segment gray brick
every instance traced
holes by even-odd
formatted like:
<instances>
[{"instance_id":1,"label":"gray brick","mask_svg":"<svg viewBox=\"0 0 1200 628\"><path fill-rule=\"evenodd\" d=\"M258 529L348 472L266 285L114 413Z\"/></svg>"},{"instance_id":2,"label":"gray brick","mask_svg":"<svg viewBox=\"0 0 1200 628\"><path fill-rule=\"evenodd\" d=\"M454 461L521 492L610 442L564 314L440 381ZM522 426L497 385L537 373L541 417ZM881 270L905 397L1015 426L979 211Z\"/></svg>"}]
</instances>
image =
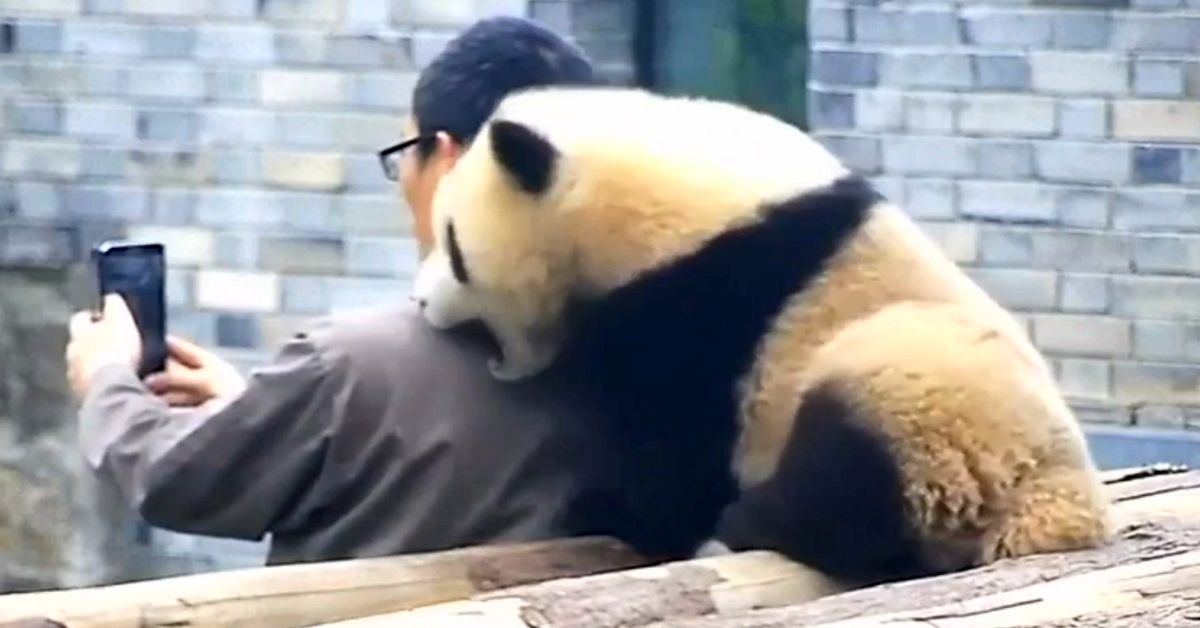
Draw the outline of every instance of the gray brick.
<instances>
[{"instance_id":1,"label":"gray brick","mask_svg":"<svg viewBox=\"0 0 1200 628\"><path fill-rule=\"evenodd\" d=\"M1055 132L1055 104L1052 99L1034 96L1000 95L972 95L963 97L958 126L961 131L976 134L1032 136L1049 136Z\"/></svg>"},{"instance_id":2,"label":"gray brick","mask_svg":"<svg viewBox=\"0 0 1200 628\"><path fill-rule=\"evenodd\" d=\"M53 142L39 142L9 139L5 144L0 156L3 161L2 171L7 174L33 174L64 179L72 179L79 173L79 146L73 143Z\"/></svg>"},{"instance_id":3,"label":"gray brick","mask_svg":"<svg viewBox=\"0 0 1200 628\"><path fill-rule=\"evenodd\" d=\"M414 68L419 70L425 68L436 56L442 52L452 38L454 34L428 31L418 31L411 37L411 51Z\"/></svg>"},{"instance_id":4,"label":"gray brick","mask_svg":"<svg viewBox=\"0 0 1200 628\"><path fill-rule=\"evenodd\" d=\"M1156 61L1136 61L1134 68L1134 92L1139 95L1148 96L1182 96L1185 92L1185 81L1184 64L1176 62Z\"/></svg>"},{"instance_id":5,"label":"gray brick","mask_svg":"<svg viewBox=\"0 0 1200 628\"><path fill-rule=\"evenodd\" d=\"M1170 16L1161 16L1131 13L1117 16L1113 44L1122 49L1145 51L1195 52L1196 41L1200 41L1200 17Z\"/></svg>"},{"instance_id":6,"label":"gray brick","mask_svg":"<svg viewBox=\"0 0 1200 628\"><path fill-rule=\"evenodd\" d=\"M940 46L949 46L961 43L961 32L958 16L953 12L945 10L929 10L913 9L902 12L899 26L902 43L913 45Z\"/></svg>"},{"instance_id":7,"label":"gray brick","mask_svg":"<svg viewBox=\"0 0 1200 628\"><path fill-rule=\"evenodd\" d=\"M1105 190L1086 188L1063 187L1055 191L1055 205L1059 220L1062 225L1073 227L1102 228L1109 226L1110 193Z\"/></svg>"},{"instance_id":8,"label":"gray brick","mask_svg":"<svg viewBox=\"0 0 1200 628\"><path fill-rule=\"evenodd\" d=\"M137 136L141 139L160 141L190 142L196 140L199 135L199 123L196 112L191 110L147 110L139 112L137 118Z\"/></svg>"},{"instance_id":9,"label":"gray brick","mask_svg":"<svg viewBox=\"0 0 1200 628\"><path fill-rule=\"evenodd\" d=\"M845 51L818 51L813 53L811 64L811 75L814 80L830 85L873 86L877 84L879 79L879 54Z\"/></svg>"},{"instance_id":10,"label":"gray brick","mask_svg":"<svg viewBox=\"0 0 1200 628\"><path fill-rule=\"evenodd\" d=\"M921 228L947 256L953 262L959 264L971 264L977 262L979 255L979 232L978 225L962 222L918 222Z\"/></svg>"},{"instance_id":11,"label":"gray brick","mask_svg":"<svg viewBox=\"0 0 1200 628\"><path fill-rule=\"evenodd\" d=\"M1080 423L1087 425L1127 426L1132 424L1132 419L1129 411L1125 406L1093 400L1071 400L1070 407Z\"/></svg>"},{"instance_id":12,"label":"gray brick","mask_svg":"<svg viewBox=\"0 0 1200 628\"><path fill-rule=\"evenodd\" d=\"M178 268L170 268L164 279L164 288L166 305L169 309L189 307L192 302L191 286L194 276L191 271ZM171 316L168 311L168 328L172 327L170 320Z\"/></svg>"},{"instance_id":13,"label":"gray brick","mask_svg":"<svg viewBox=\"0 0 1200 628\"><path fill-rule=\"evenodd\" d=\"M899 43L900 36L897 24L899 12L887 11L875 6L863 6L859 5L851 8L851 18L853 22L853 37L856 42L865 43L873 43L894 44Z\"/></svg>"},{"instance_id":14,"label":"gray brick","mask_svg":"<svg viewBox=\"0 0 1200 628\"><path fill-rule=\"evenodd\" d=\"M334 203L334 195L306 192L280 192L275 195L274 201L279 207L283 217L283 224L294 230L316 233L330 233L339 235L341 222L340 211Z\"/></svg>"},{"instance_id":15,"label":"gray brick","mask_svg":"<svg viewBox=\"0 0 1200 628\"><path fill-rule=\"evenodd\" d=\"M1192 147L1181 149L1181 181L1187 185L1200 184L1200 148Z\"/></svg>"},{"instance_id":16,"label":"gray brick","mask_svg":"<svg viewBox=\"0 0 1200 628\"><path fill-rule=\"evenodd\" d=\"M49 227L7 226L0 230L0 266L36 266L61 267L69 263L77 261L70 232L68 230Z\"/></svg>"},{"instance_id":17,"label":"gray brick","mask_svg":"<svg viewBox=\"0 0 1200 628\"><path fill-rule=\"evenodd\" d=\"M200 27L197 38L196 51L197 58L206 61L216 61L251 64L268 64L273 61L275 41L273 31L269 26L260 24L206 24Z\"/></svg>"},{"instance_id":18,"label":"gray brick","mask_svg":"<svg viewBox=\"0 0 1200 628\"><path fill-rule=\"evenodd\" d=\"M1135 270L1140 273L1169 274L1194 274L1200 270L1200 238L1174 235L1142 236L1135 238Z\"/></svg>"},{"instance_id":19,"label":"gray brick","mask_svg":"<svg viewBox=\"0 0 1200 628\"><path fill-rule=\"evenodd\" d=\"M196 46L196 31L189 27L179 26L155 25L148 28L146 36L146 54L148 58L165 59L185 59L191 57Z\"/></svg>"},{"instance_id":20,"label":"gray brick","mask_svg":"<svg viewBox=\"0 0 1200 628\"><path fill-rule=\"evenodd\" d=\"M129 151L129 164L130 180L144 184L179 184L196 185L210 181L213 167L211 153L201 153L189 148L173 147L144 146Z\"/></svg>"},{"instance_id":21,"label":"gray brick","mask_svg":"<svg viewBox=\"0 0 1200 628\"><path fill-rule=\"evenodd\" d=\"M883 143L883 156L884 166L887 171L899 174L930 175L969 175L977 170L977 145L975 141L967 138L958 138L903 136L884 138Z\"/></svg>"},{"instance_id":22,"label":"gray brick","mask_svg":"<svg viewBox=\"0 0 1200 628\"><path fill-rule=\"evenodd\" d=\"M1052 222L1055 217L1054 195L1052 190L1043 185L1021 182L998 182L964 181L960 183L961 211L964 216L978 218L1017 222Z\"/></svg>"},{"instance_id":23,"label":"gray brick","mask_svg":"<svg viewBox=\"0 0 1200 628\"><path fill-rule=\"evenodd\" d=\"M329 280L324 277L302 276L291 275L282 277L283 305L283 311L289 313L313 315L323 315L330 310L330 297Z\"/></svg>"},{"instance_id":24,"label":"gray brick","mask_svg":"<svg viewBox=\"0 0 1200 628\"><path fill-rule=\"evenodd\" d=\"M903 204L909 214L918 219L933 220L944 220L954 218L956 213L957 197L954 181L946 179L910 178L905 181L904 199Z\"/></svg>"},{"instance_id":25,"label":"gray brick","mask_svg":"<svg viewBox=\"0 0 1200 628\"><path fill-rule=\"evenodd\" d=\"M880 84L890 86L912 88L966 88L972 85L972 76L970 56L945 53L936 54L928 53L897 52L883 57L880 64Z\"/></svg>"},{"instance_id":26,"label":"gray brick","mask_svg":"<svg viewBox=\"0 0 1200 628\"><path fill-rule=\"evenodd\" d=\"M89 179L123 179L128 171L129 156L127 152L120 148L87 144L82 146L80 150L80 176Z\"/></svg>"},{"instance_id":27,"label":"gray brick","mask_svg":"<svg viewBox=\"0 0 1200 628\"><path fill-rule=\"evenodd\" d=\"M38 54L55 53L61 51L63 46L63 36L61 23L48 21L34 20L20 20L15 23L15 34L13 44L14 51L26 54L34 53Z\"/></svg>"},{"instance_id":28,"label":"gray brick","mask_svg":"<svg viewBox=\"0 0 1200 628\"><path fill-rule=\"evenodd\" d=\"M128 105L75 102L67 104L66 115L66 132L72 135L90 138L123 139L133 139L135 135L135 111Z\"/></svg>"},{"instance_id":29,"label":"gray brick","mask_svg":"<svg viewBox=\"0 0 1200 628\"><path fill-rule=\"evenodd\" d=\"M1054 52L1032 52L1030 56L1033 88L1040 92L1062 94L1083 94L1114 95L1126 93L1129 88L1128 63L1124 57L1099 53Z\"/></svg>"},{"instance_id":30,"label":"gray brick","mask_svg":"<svg viewBox=\"0 0 1200 628\"><path fill-rule=\"evenodd\" d=\"M849 41L849 9L841 7L827 7L815 6L810 10L809 29L809 36L813 42L842 42ZM561 7L563 14L567 13L569 5L561 2L532 2L534 8L539 5ZM538 18L537 10L548 11L547 9L537 9L531 8L531 15L543 23L549 25L554 28L555 21L549 18ZM566 27L557 27L561 32L565 32Z\"/></svg>"},{"instance_id":31,"label":"gray brick","mask_svg":"<svg viewBox=\"0 0 1200 628\"><path fill-rule=\"evenodd\" d=\"M11 129L22 133L43 134L57 134L61 132L62 126L62 114L61 107L57 102L47 101L23 101L13 100L8 103L8 125Z\"/></svg>"},{"instance_id":32,"label":"gray brick","mask_svg":"<svg viewBox=\"0 0 1200 628\"><path fill-rule=\"evenodd\" d=\"M1114 366L1114 391L1117 399L1126 403L1153 403L1157 404L1180 403L1200 403L1200 367L1188 365L1173 365L1165 364L1117 362Z\"/></svg>"},{"instance_id":33,"label":"gray brick","mask_svg":"<svg viewBox=\"0 0 1200 628\"><path fill-rule=\"evenodd\" d=\"M1046 352L1063 355L1098 357L1124 357L1130 354L1132 346L1130 322L1118 318L1102 316L1046 314L1035 317L1034 324L1034 338L1038 347Z\"/></svg>"},{"instance_id":34,"label":"gray brick","mask_svg":"<svg viewBox=\"0 0 1200 628\"><path fill-rule=\"evenodd\" d=\"M241 232L225 232L216 234L214 241L214 260L221 268L250 269L254 268L258 259L257 237L249 233ZM286 298L286 282L285 284L285 300Z\"/></svg>"},{"instance_id":35,"label":"gray brick","mask_svg":"<svg viewBox=\"0 0 1200 628\"><path fill-rule=\"evenodd\" d=\"M977 87L987 90L1028 90L1031 84L1031 78L1030 67L1028 59L1022 56L1008 55L975 55L973 59Z\"/></svg>"},{"instance_id":36,"label":"gray brick","mask_svg":"<svg viewBox=\"0 0 1200 628\"><path fill-rule=\"evenodd\" d=\"M63 196L64 208L68 215L80 219L115 219L128 222L144 220L148 213L148 197L145 189L134 187L120 186L70 185L63 188Z\"/></svg>"},{"instance_id":37,"label":"gray brick","mask_svg":"<svg viewBox=\"0 0 1200 628\"><path fill-rule=\"evenodd\" d=\"M241 146L248 144L264 144L269 143L276 138L276 118L271 112L248 109L214 108L203 110L203 130L199 136L200 141L206 144L214 144L218 145L231 144Z\"/></svg>"},{"instance_id":38,"label":"gray brick","mask_svg":"<svg viewBox=\"0 0 1200 628\"><path fill-rule=\"evenodd\" d=\"M1200 195L1190 194L1184 190L1156 189L1132 189L1118 190L1114 201L1113 226L1117 229L1129 231L1178 230L1200 231Z\"/></svg>"},{"instance_id":39,"label":"gray brick","mask_svg":"<svg viewBox=\"0 0 1200 628\"><path fill-rule=\"evenodd\" d=\"M32 62L19 69L16 76L19 81L16 85L22 92L66 96L77 94L85 85L84 76L85 69L78 65L68 63Z\"/></svg>"},{"instance_id":40,"label":"gray brick","mask_svg":"<svg viewBox=\"0 0 1200 628\"><path fill-rule=\"evenodd\" d=\"M330 290L330 311L335 314L346 311L392 305L407 299L409 288L407 282L399 281L393 278L341 278L331 281Z\"/></svg>"},{"instance_id":41,"label":"gray brick","mask_svg":"<svg viewBox=\"0 0 1200 628\"><path fill-rule=\"evenodd\" d=\"M1053 20L1053 39L1055 47L1069 49L1099 49L1108 47L1113 38L1113 28L1112 21L1109 15L1105 13L1087 13L1079 11L1055 13Z\"/></svg>"},{"instance_id":42,"label":"gray brick","mask_svg":"<svg viewBox=\"0 0 1200 628\"><path fill-rule=\"evenodd\" d=\"M1108 136L1108 107L1106 102L1102 100L1090 100L1064 99L1058 101L1059 130L1062 138L1097 139Z\"/></svg>"},{"instance_id":43,"label":"gray brick","mask_svg":"<svg viewBox=\"0 0 1200 628\"><path fill-rule=\"evenodd\" d=\"M1029 266L1033 259L1033 241L1031 232L1027 229L1016 229L1008 227L986 226L981 232L980 250L981 254L981 261L989 265L1014 267L1022 267Z\"/></svg>"},{"instance_id":44,"label":"gray brick","mask_svg":"<svg viewBox=\"0 0 1200 628\"><path fill-rule=\"evenodd\" d=\"M190 225L194 219L198 200L196 191L185 188L160 187L152 190L151 208L152 216L156 223L172 225Z\"/></svg>"},{"instance_id":45,"label":"gray brick","mask_svg":"<svg viewBox=\"0 0 1200 628\"><path fill-rule=\"evenodd\" d=\"M812 91L809 98L810 108L810 122L813 128L820 129L849 129L855 126L854 116L855 112L854 94Z\"/></svg>"},{"instance_id":46,"label":"gray brick","mask_svg":"<svg viewBox=\"0 0 1200 628\"><path fill-rule=\"evenodd\" d=\"M260 331L257 317L247 314L217 314L216 319L216 342L217 346L229 348L253 348L257 346L260 340Z\"/></svg>"},{"instance_id":47,"label":"gray brick","mask_svg":"<svg viewBox=\"0 0 1200 628\"><path fill-rule=\"evenodd\" d=\"M204 76L197 68L187 67L139 67L131 72L129 78L129 90L131 94L138 97L193 102L201 100L205 94L205 85Z\"/></svg>"},{"instance_id":48,"label":"gray brick","mask_svg":"<svg viewBox=\"0 0 1200 628\"><path fill-rule=\"evenodd\" d=\"M411 213L400 204L395 193L366 195L368 194L343 195L337 198L337 214L341 217L343 231L352 234L364 234L376 236L397 234L402 235L411 235L412 231Z\"/></svg>"},{"instance_id":49,"label":"gray brick","mask_svg":"<svg viewBox=\"0 0 1200 628\"><path fill-rule=\"evenodd\" d=\"M170 333L186 338L203 346L214 346L216 342L215 323L216 315L211 312L207 312L191 310L174 310L168 311L167 323Z\"/></svg>"},{"instance_id":50,"label":"gray brick","mask_svg":"<svg viewBox=\"0 0 1200 628\"><path fill-rule=\"evenodd\" d=\"M868 178L876 191L893 204L903 205L907 202L906 186L906 182L903 177L876 175ZM914 215L921 213L917 212Z\"/></svg>"},{"instance_id":51,"label":"gray brick","mask_svg":"<svg viewBox=\"0 0 1200 628\"><path fill-rule=\"evenodd\" d=\"M860 173L873 174L879 171L881 162L879 138L844 136L826 136L819 139L823 144L836 155L849 167ZM373 177L387 182L378 164L378 161L373 159L370 165L374 170ZM363 164L365 170L367 164Z\"/></svg>"},{"instance_id":52,"label":"gray brick","mask_svg":"<svg viewBox=\"0 0 1200 628\"><path fill-rule=\"evenodd\" d=\"M106 66L90 65L83 68L80 78L82 92L89 95L98 96L117 96L124 97L129 91L131 81L130 77L131 73L130 68L119 66Z\"/></svg>"},{"instance_id":53,"label":"gray brick","mask_svg":"<svg viewBox=\"0 0 1200 628\"><path fill-rule=\"evenodd\" d=\"M199 224L220 227L253 227L276 226L283 223L283 209L277 201L277 194L272 192L238 190L234 189L213 189L200 192L196 212L196 219Z\"/></svg>"},{"instance_id":54,"label":"gray brick","mask_svg":"<svg viewBox=\"0 0 1200 628\"><path fill-rule=\"evenodd\" d=\"M1200 308L1200 279L1188 277L1148 276L1113 276L1112 281L1112 313L1117 316L1128 317L1178 319L1192 319Z\"/></svg>"},{"instance_id":55,"label":"gray brick","mask_svg":"<svg viewBox=\"0 0 1200 628\"><path fill-rule=\"evenodd\" d=\"M347 271L353 275L399 277L414 277L418 256L416 242L410 238L350 238L347 243Z\"/></svg>"},{"instance_id":56,"label":"gray brick","mask_svg":"<svg viewBox=\"0 0 1200 628\"><path fill-rule=\"evenodd\" d=\"M255 72L240 70L222 70L210 70L205 77L205 88L209 100L220 102L245 103L253 103L257 101L259 90L258 76Z\"/></svg>"},{"instance_id":57,"label":"gray brick","mask_svg":"<svg viewBox=\"0 0 1200 628\"><path fill-rule=\"evenodd\" d=\"M955 127L955 118L960 106L960 102L957 96L952 94L927 94L914 94L906 96L904 104L905 126L908 130L935 133L951 133Z\"/></svg>"},{"instance_id":58,"label":"gray brick","mask_svg":"<svg viewBox=\"0 0 1200 628\"><path fill-rule=\"evenodd\" d=\"M1064 359L1059 361L1059 383L1065 396L1074 399L1094 399L1099 400L1108 399L1111 395L1111 386L1110 363L1103 360L1071 359Z\"/></svg>"},{"instance_id":59,"label":"gray brick","mask_svg":"<svg viewBox=\"0 0 1200 628\"><path fill-rule=\"evenodd\" d=\"M1178 406L1156 405L1141 405L1133 408L1133 424L1138 427L1152 429L1184 429L1186 412Z\"/></svg>"},{"instance_id":60,"label":"gray brick","mask_svg":"<svg viewBox=\"0 0 1200 628\"><path fill-rule=\"evenodd\" d=\"M1048 15L1040 13L1019 13L1006 9L987 7L974 7L968 6L962 10L967 43L990 46L1005 46L1025 48L1035 48L1046 47L1050 44L1052 36L1051 22Z\"/></svg>"},{"instance_id":61,"label":"gray brick","mask_svg":"<svg viewBox=\"0 0 1200 628\"><path fill-rule=\"evenodd\" d=\"M215 182L221 184L238 184L255 183L261 180L260 166L261 162L261 157L258 151L238 148L218 149L215 153L213 161L214 167L213 173Z\"/></svg>"},{"instance_id":62,"label":"gray brick","mask_svg":"<svg viewBox=\"0 0 1200 628\"><path fill-rule=\"evenodd\" d=\"M1194 144L1200 142L1200 101L1154 99L1156 100L1119 100L1113 102L1113 136L1118 139L1126 140L1145 141L1180 142Z\"/></svg>"},{"instance_id":63,"label":"gray brick","mask_svg":"<svg viewBox=\"0 0 1200 628\"><path fill-rule=\"evenodd\" d=\"M969 268L966 272L989 294L1003 306L1017 310L1048 310L1053 308L1056 300L1057 280L1055 272L1040 270L980 268Z\"/></svg>"},{"instance_id":64,"label":"gray brick","mask_svg":"<svg viewBox=\"0 0 1200 628\"><path fill-rule=\"evenodd\" d=\"M14 181L13 197L15 215L27 218L48 220L58 218L62 210L62 202L59 189L55 184L37 181Z\"/></svg>"},{"instance_id":65,"label":"gray brick","mask_svg":"<svg viewBox=\"0 0 1200 628\"><path fill-rule=\"evenodd\" d=\"M871 90L858 92L855 97L854 101L855 107L854 118L860 130L884 130L888 131L899 130L904 127L904 93L888 90Z\"/></svg>"},{"instance_id":66,"label":"gray brick","mask_svg":"<svg viewBox=\"0 0 1200 628\"><path fill-rule=\"evenodd\" d=\"M979 156L979 175L983 178L1008 179L1023 179L1033 176L1033 148L1030 143L997 141L981 143L978 148Z\"/></svg>"},{"instance_id":67,"label":"gray brick","mask_svg":"<svg viewBox=\"0 0 1200 628\"><path fill-rule=\"evenodd\" d=\"M277 63L294 65L318 65L323 63L328 55L329 41L325 32L320 30L287 30L274 32L274 57Z\"/></svg>"},{"instance_id":68,"label":"gray brick","mask_svg":"<svg viewBox=\"0 0 1200 628\"><path fill-rule=\"evenodd\" d=\"M145 38L142 29L135 25L113 22L68 21L63 24L63 51L70 54L101 57L105 56L126 57L139 57L143 55Z\"/></svg>"},{"instance_id":69,"label":"gray brick","mask_svg":"<svg viewBox=\"0 0 1200 628\"><path fill-rule=\"evenodd\" d=\"M389 180L385 177L378 160L373 154L346 154L345 161L346 183L348 191L355 192L381 192L394 193L396 189L396 183Z\"/></svg>"},{"instance_id":70,"label":"gray brick","mask_svg":"<svg viewBox=\"0 0 1200 628\"><path fill-rule=\"evenodd\" d=\"M337 67L356 68L378 67L399 68L412 66L409 50L406 46L400 46L375 37L361 36L336 36L329 43L327 58L329 64Z\"/></svg>"},{"instance_id":71,"label":"gray brick","mask_svg":"<svg viewBox=\"0 0 1200 628\"><path fill-rule=\"evenodd\" d=\"M258 0L211 0L208 7L210 15L218 17L252 18L256 16Z\"/></svg>"},{"instance_id":72,"label":"gray brick","mask_svg":"<svg viewBox=\"0 0 1200 628\"><path fill-rule=\"evenodd\" d=\"M1176 322L1140 320L1134 322L1134 355L1140 359L1165 360L1183 360L1190 353L1195 353L1199 348L1195 333L1189 333L1185 324Z\"/></svg>"},{"instance_id":73,"label":"gray brick","mask_svg":"<svg viewBox=\"0 0 1200 628\"><path fill-rule=\"evenodd\" d=\"M1079 270L1113 272L1128 272L1132 267L1132 244L1128 236L1122 234L1087 232L1054 231L1036 232L1033 237L1033 266L1041 268L1052 268L1062 270Z\"/></svg>"},{"instance_id":74,"label":"gray brick","mask_svg":"<svg viewBox=\"0 0 1200 628\"><path fill-rule=\"evenodd\" d=\"M1103 313L1109 310L1110 292L1109 280L1107 275L1074 273L1062 273L1061 280L1060 308L1065 312L1082 313Z\"/></svg>"},{"instance_id":75,"label":"gray brick","mask_svg":"<svg viewBox=\"0 0 1200 628\"><path fill-rule=\"evenodd\" d=\"M268 0L259 2L259 12L261 17L284 22L333 22L339 19L344 0Z\"/></svg>"},{"instance_id":76,"label":"gray brick","mask_svg":"<svg viewBox=\"0 0 1200 628\"><path fill-rule=\"evenodd\" d=\"M1057 141L1036 144L1035 162L1038 174L1048 180L1071 182L1107 184L1118 184L1128 182L1131 177L1131 150L1129 146L1109 143L1092 143Z\"/></svg>"},{"instance_id":77,"label":"gray brick","mask_svg":"<svg viewBox=\"0 0 1200 628\"><path fill-rule=\"evenodd\" d=\"M1156 146L1136 146L1134 150L1134 181L1138 183L1180 183L1182 179L1182 151L1179 147Z\"/></svg>"},{"instance_id":78,"label":"gray brick","mask_svg":"<svg viewBox=\"0 0 1200 628\"><path fill-rule=\"evenodd\" d=\"M396 110L407 108L410 101L417 77L416 73L403 73L389 72L381 74L364 74L356 77L353 90L353 104L362 107L369 107Z\"/></svg>"}]
</instances>

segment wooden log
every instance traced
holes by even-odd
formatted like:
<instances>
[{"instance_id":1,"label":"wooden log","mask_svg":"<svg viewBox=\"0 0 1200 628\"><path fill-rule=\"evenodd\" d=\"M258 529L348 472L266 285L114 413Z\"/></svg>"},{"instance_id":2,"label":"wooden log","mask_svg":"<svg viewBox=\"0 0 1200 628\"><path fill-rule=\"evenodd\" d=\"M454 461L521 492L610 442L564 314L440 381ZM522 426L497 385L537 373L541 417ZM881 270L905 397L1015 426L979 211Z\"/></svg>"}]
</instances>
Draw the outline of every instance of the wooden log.
<instances>
[{"instance_id":1,"label":"wooden log","mask_svg":"<svg viewBox=\"0 0 1200 628\"><path fill-rule=\"evenodd\" d=\"M405 609L462 598L478 593L555 578L583 575L644 565L648 562L614 540L594 537L529 543L482 546L425 554L267 567L195 575L84 589L0 595L0 627L20 621L57 622L66 628L122 628L236 626L276 628L303 626Z\"/></svg>"},{"instance_id":2,"label":"wooden log","mask_svg":"<svg viewBox=\"0 0 1200 628\"><path fill-rule=\"evenodd\" d=\"M1042 626L1051 621L1071 620L1083 617L1101 617L1138 610L1145 602L1165 598L1186 599L1200 591L1200 550L1187 553L1078 575L1046 583L967 600L948 605L906 612L867 616L830 623L815 624L814 628L855 628L886 625L891 628L965 628L975 626L998 628L1026 626Z\"/></svg>"},{"instance_id":3,"label":"wooden log","mask_svg":"<svg viewBox=\"0 0 1200 628\"><path fill-rule=\"evenodd\" d=\"M811 571L765 551L686 561L630 571L552 581L476 596L468 600L335 624L339 628L371 628L377 626L488 626L528 628L675 626L722 628L729 626L795 626L957 602L981 594L998 593L1036 584L1048 577L1061 577L1169 556L1185 548L1200 548L1200 472L1136 474L1137 479L1124 481L1114 475L1107 487L1121 528L1120 540L1108 547L1082 552L1065 552L1001 561L978 569L937 577L874 587L813 600L826 583Z\"/></svg>"}]
</instances>

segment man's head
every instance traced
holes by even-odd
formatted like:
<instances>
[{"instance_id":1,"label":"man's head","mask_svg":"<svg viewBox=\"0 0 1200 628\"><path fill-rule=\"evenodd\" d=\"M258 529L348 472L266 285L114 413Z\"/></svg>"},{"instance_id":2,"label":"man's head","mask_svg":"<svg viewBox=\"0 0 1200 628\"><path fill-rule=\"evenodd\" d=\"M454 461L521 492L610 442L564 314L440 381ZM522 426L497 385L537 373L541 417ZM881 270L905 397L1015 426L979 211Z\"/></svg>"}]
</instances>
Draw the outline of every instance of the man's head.
<instances>
[{"instance_id":1,"label":"man's head","mask_svg":"<svg viewBox=\"0 0 1200 628\"><path fill-rule=\"evenodd\" d=\"M497 17L480 21L455 38L422 72L413 94L412 113L405 125L406 149L394 150L383 158L391 162L413 215L415 232L423 257L433 242L429 220L434 194L442 176L452 168L462 151L473 139L499 102L510 93L525 88L547 85L589 84L594 81L591 64L582 51L549 30L529 20L511 17Z\"/></svg>"}]
</instances>

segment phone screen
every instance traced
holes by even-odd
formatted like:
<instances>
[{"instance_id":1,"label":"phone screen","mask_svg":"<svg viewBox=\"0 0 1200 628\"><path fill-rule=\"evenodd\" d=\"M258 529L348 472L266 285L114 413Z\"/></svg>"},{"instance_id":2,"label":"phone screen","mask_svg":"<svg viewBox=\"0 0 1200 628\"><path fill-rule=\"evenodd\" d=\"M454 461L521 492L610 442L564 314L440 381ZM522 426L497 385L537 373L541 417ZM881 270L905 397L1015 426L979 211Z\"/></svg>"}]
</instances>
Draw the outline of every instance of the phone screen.
<instances>
[{"instance_id":1,"label":"phone screen","mask_svg":"<svg viewBox=\"0 0 1200 628\"><path fill-rule=\"evenodd\" d=\"M137 373L142 377L165 369L167 353L166 343L165 270L164 252L162 244L124 244L107 242L98 246L93 252L97 273L100 302L106 294L115 293L123 296L139 329L142 342L142 360Z\"/></svg>"}]
</instances>

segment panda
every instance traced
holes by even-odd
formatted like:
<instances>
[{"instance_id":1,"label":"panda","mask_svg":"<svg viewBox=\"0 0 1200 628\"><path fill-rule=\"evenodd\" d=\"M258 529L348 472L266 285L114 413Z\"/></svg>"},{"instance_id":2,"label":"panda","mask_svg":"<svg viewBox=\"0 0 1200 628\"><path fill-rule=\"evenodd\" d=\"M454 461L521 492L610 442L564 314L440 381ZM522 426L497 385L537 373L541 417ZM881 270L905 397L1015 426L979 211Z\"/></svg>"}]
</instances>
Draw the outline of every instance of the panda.
<instances>
[{"instance_id":1,"label":"panda","mask_svg":"<svg viewBox=\"0 0 1200 628\"><path fill-rule=\"evenodd\" d=\"M1079 426L1022 325L962 272L903 212L808 135L776 118L730 102L659 94L628 87L549 87L518 92L505 99L441 186L434 201L435 249L420 266L412 294L430 325L446 329L471 319L484 322L501 348L488 367L499 380L534 378L553 364L576 369L612 422L605 427L621 459L615 492L605 499L611 518L606 529L647 555L668 559L755 549L776 551L825 578L820 593L966 569L1006 557L1098 547L1113 539L1111 509Z\"/></svg>"}]
</instances>

